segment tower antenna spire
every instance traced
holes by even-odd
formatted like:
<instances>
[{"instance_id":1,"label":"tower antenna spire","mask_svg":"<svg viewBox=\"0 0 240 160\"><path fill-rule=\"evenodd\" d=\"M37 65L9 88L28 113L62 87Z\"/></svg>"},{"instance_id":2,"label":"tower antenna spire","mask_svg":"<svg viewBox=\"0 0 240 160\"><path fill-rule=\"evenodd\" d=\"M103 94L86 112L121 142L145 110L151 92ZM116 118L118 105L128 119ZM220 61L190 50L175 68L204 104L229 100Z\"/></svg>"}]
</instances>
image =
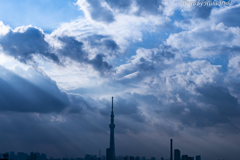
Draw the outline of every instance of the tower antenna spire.
<instances>
[{"instance_id":1,"label":"tower antenna spire","mask_svg":"<svg viewBox=\"0 0 240 160\"><path fill-rule=\"evenodd\" d=\"M113 96L112 98L112 112L113 110Z\"/></svg>"}]
</instances>

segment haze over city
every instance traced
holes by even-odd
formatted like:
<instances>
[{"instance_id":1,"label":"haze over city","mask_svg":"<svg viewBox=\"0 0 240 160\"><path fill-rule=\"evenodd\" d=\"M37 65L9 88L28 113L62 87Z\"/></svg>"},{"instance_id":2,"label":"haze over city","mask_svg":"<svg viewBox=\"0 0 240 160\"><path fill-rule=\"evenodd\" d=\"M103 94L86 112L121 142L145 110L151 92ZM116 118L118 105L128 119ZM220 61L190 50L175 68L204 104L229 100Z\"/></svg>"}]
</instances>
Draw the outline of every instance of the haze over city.
<instances>
[{"instance_id":1,"label":"haze over city","mask_svg":"<svg viewBox=\"0 0 240 160\"><path fill-rule=\"evenodd\" d=\"M240 5L240 0L207 2L205 6L204 1L148 0L42 0L35 1L26 0L1 0L0 6L0 153L13 151L26 153L35 152L44 153L49 157L83 157L87 154L98 155L100 149L104 156L110 144L110 120L112 101L114 96L114 124L115 156L126 155L143 157L170 158L170 147L169 140L173 139L173 149L179 149L182 155L188 155L192 157L200 154L202 160L239 160L240 128ZM196 2L203 2L201 6Z\"/></svg>"}]
</instances>

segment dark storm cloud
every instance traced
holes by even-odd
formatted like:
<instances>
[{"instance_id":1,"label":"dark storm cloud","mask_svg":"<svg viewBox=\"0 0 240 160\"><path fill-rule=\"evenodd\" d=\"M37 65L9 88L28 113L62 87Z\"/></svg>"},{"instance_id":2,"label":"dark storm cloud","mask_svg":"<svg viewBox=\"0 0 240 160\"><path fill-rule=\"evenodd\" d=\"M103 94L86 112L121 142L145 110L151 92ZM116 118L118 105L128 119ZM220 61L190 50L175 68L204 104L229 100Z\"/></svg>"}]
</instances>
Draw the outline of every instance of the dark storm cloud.
<instances>
[{"instance_id":1,"label":"dark storm cloud","mask_svg":"<svg viewBox=\"0 0 240 160\"><path fill-rule=\"evenodd\" d=\"M183 130L184 126L188 126L195 128L202 128L215 126L220 123L224 124L228 124L230 122L228 117L224 117L220 114L218 112L215 107L211 107L207 109L203 107L203 109L197 105L198 101L192 102L192 99L198 99L196 97L184 89L180 90L174 90L172 94L178 94L181 98L184 103L179 102L175 98L175 102L169 103L164 103L164 100L169 98L168 95L163 95L159 97L152 95L147 95L133 94L137 101L143 103L147 107L149 112L154 112L151 114L155 114L155 116L164 119L172 121L176 120L181 123L182 126L175 128L169 124L158 123L154 124L154 128L155 127L163 134L174 136L180 136L179 132ZM210 104L206 101L200 101L206 105ZM174 99L174 97L171 98Z\"/></svg>"},{"instance_id":2,"label":"dark storm cloud","mask_svg":"<svg viewBox=\"0 0 240 160\"><path fill-rule=\"evenodd\" d=\"M138 9L134 13L130 13L139 16L145 16L149 14L152 15L156 15L163 12L163 7L164 7L161 0L147 0L149 1L143 0L105 0L105 1L109 6L112 10L116 11L116 10L122 13L128 13L130 12L131 6L132 4L136 4L136 6ZM115 16L113 12L109 9L107 7L101 6L101 5L100 1L88 0L86 1L90 4L89 11L89 12L93 20L100 21L108 23L111 23L115 21Z\"/></svg>"},{"instance_id":3,"label":"dark storm cloud","mask_svg":"<svg viewBox=\"0 0 240 160\"><path fill-rule=\"evenodd\" d=\"M48 157L52 156L56 157L63 157L69 154L74 157L81 157L88 153L92 150L92 144L96 145L96 134L103 130L102 126L98 124L92 123L90 118L88 119L84 117L76 115L72 115L66 116L54 114L39 114L39 115L27 113L22 113L20 114L16 113L12 114L8 113L6 114L1 114L0 119L0 127L5 130L0 133L0 139L3 144L0 148L3 151L32 151L32 150L40 152L46 153ZM101 143L103 146L99 145L100 148L108 145L104 143L108 138L107 134L103 134L102 138L97 143ZM94 133L93 135L89 134L89 131ZM108 129L108 125L106 124L106 129Z\"/></svg>"},{"instance_id":4,"label":"dark storm cloud","mask_svg":"<svg viewBox=\"0 0 240 160\"><path fill-rule=\"evenodd\" d=\"M145 117L142 114L138 107L139 104L133 99L125 99L120 97L116 97L116 101L114 98L114 113L120 115L131 117L131 119L136 120L134 121L139 122L141 123L145 121ZM109 115L110 108L108 107L106 107L102 109L101 108L100 113L103 115ZM106 104L106 106L111 106L109 102L105 102Z\"/></svg>"},{"instance_id":5,"label":"dark storm cloud","mask_svg":"<svg viewBox=\"0 0 240 160\"><path fill-rule=\"evenodd\" d=\"M143 13L151 14L155 14L162 13L162 10L159 10L159 6L163 7L162 4L161 0L147 0L149 1L143 0L106 0L107 3L114 9L118 9L122 11L124 11L129 10L132 3L135 2L136 6L137 4L138 10L137 9L136 14L140 16Z\"/></svg>"},{"instance_id":6,"label":"dark storm cloud","mask_svg":"<svg viewBox=\"0 0 240 160\"><path fill-rule=\"evenodd\" d=\"M103 46L108 50L112 51L116 51L120 48L119 47L114 40L110 39L108 36L98 35L91 35L93 36L88 36L88 37L83 40L85 40L89 43L91 47L96 48L94 47L99 47Z\"/></svg>"},{"instance_id":7,"label":"dark storm cloud","mask_svg":"<svg viewBox=\"0 0 240 160\"><path fill-rule=\"evenodd\" d=\"M0 44L4 52L5 53L14 57L23 63L34 62L33 55L41 55L48 58L52 60L58 64L64 64L66 57L68 57L71 59L80 63L84 63L92 65L94 69L98 71L102 74L111 70L113 67L104 60L104 55L100 53L96 55L94 59L89 60L88 56L90 53L83 49L84 45L83 42L79 41L72 37L59 37L58 39L64 43L64 46L60 49L57 50L58 54L56 54L49 51L55 49L50 47L49 43L44 40L45 35L39 30L35 28L30 27L24 32L14 32L10 31L9 33L4 36L0 37ZM93 36L88 38L93 48L94 47L104 46L106 50L115 51L119 48L115 41L103 36ZM60 63L59 58L62 58ZM100 40L102 42L97 42Z\"/></svg>"},{"instance_id":8,"label":"dark storm cloud","mask_svg":"<svg viewBox=\"0 0 240 160\"><path fill-rule=\"evenodd\" d=\"M8 70L0 66L0 101L1 107L0 105L0 110L5 111L28 112L37 112L41 113L56 112L60 112L68 106L68 100L67 95L59 90L55 83L43 82L41 85L45 87L40 87L37 85L32 83L27 80L22 78ZM49 86L47 88L47 85L51 85ZM52 86L55 85L55 87Z\"/></svg>"},{"instance_id":9,"label":"dark storm cloud","mask_svg":"<svg viewBox=\"0 0 240 160\"><path fill-rule=\"evenodd\" d=\"M32 61L33 55L36 54L42 55L52 60L57 63L59 63L59 59L58 58L55 54L50 52L50 47L48 43L44 39L45 36L42 32L35 28L29 27L26 31L22 33L20 32L13 32L11 31L4 36L0 37L0 44L5 52L10 55L22 62L27 63L28 60Z\"/></svg>"},{"instance_id":10,"label":"dark storm cloud","mask_svg":"<svg viewBox=\"0 0 240 160\"><path fill-rule=\"evenodd\" d=\"M66 37L59 37L58 39L63 42L64 42L64 44L63 48L59 49L58 51L62 56L71 58L73 60L80 62L86 62L88 59L88 54L84 51L83 50L83 43L79 41L78 41L74 38L73 37L69 37L65 36Z\"/></svg>"},{"instance_id":11,"label":"dark storm cloud","mask_svg":"<svg viewBox=\"0 0 240 160\"><path fill-rule=\"evenodd\" d=\"M117 76L121 78L121 79L117 80L125 84L132 82L135 83L137 80L138 82L142 79L150 75L154 76L158 71L158 74L160 70L162 70L166 69L167 65L164 61L174 59L177 50L169 46L163 45L162 44L159 48L149 49L140 49L136 52L138 52L134 57L130 63L126 64L129 67L126 67L120 71ZM122 77L132 74L136 74L137 75L130 77L132 78L123 78Z\"/></svg>"},{"instance_id":12,"label":"dark storm cloud","mask_svg":"<svg viewBox=\"0 0 240 160\"><path fill-rule=\"evenodd\" d=\"M229 93L228 89L222 86L218 86L207 84L200 87L197 87L196 90L201 95L194 95L188 91L183 88L178 90L175 89L172 94L180 97L182 102L179 102L176 98L173 103L168 103L163 104L160 110L162 112L156 112L160 117L168 119L174 119L180 122L184 126L196 128L216 127L220 124L223 125L223 124L232 129L239 132L240 130L236 128L236 124L233 119L239 116L240 112L239 105L236 98ZM164 99L164 96L161 98Z\"/></svg>"},{"instance_id":13,"label":"dark storm cloud","mask_svg":"<svg viewBox=\"0 0 240 160\"><path fill-rule=\"evenodd\" d=\"M73 95L69 94L69 100L71 105L68 109L68 113L74 113L78 114L82 113L84 107L85 108L89 106L87 103L81 96L77 95Z\"/></svg>"},{"instance_id":14,"label":"dark storm cloud","mask_svg":"<svg viewBox=\"0 0 240 160\"><path fill-rule=\"evenodd\" d=\"M239 110L240 105L238 103L238 99L234 97L230 94L228 89L224 87L220 86L219 86L208 85L201 88L197 88L197 91L202 94L202 95L200 99L201 100L216 107L216 108L220 115L229 117L238 116L240 115L240 108Z\"/></svg>"},{"instance_id":15,"label":"dark storm cloud","mask_svg":"<svg viewBox=\"0 0 240 160\"><path fill-rule=\"evenodd\" d=\"M160 6L163 7L162 5L162 1L160 0L147 0L149 1L143 0L136 0L138 7L139 7L138 14L145 13L143 12L150 14L155 14L162 13L162 8L160 11L159 8Z\"/></svg>"},{"instance_id":16,"label":"dark storm cloud","mask_svg":"<svg viewBox=\"0 0 240 160\"><path fill-rule=\"evenodd\" d=\"M156 106L160 106L158 107L162 106L161 100L160 102L157 97L153 95L144 94L146 95L144 95L136 93L133 93L132 96L136 99L137 99L138 102L143 102L148 105L149 108L152 107L155 109L157 109Z\"/></svg>"},{"instance_id":17,"label":"dark storm cloud","mask_svg":"<svg viewBox=\"0 0 240 160\"><path fill-rule=\"evenodd\" d=\"M132 2L132 0L105 0L110 6L111 8L123 10L128 10Z\"/></svg>"},{"instance_id":18,"label":"dark storm cloud","mask_svg":"<svg viewBox=\"0 0 240 160\"><path fill-rule=\"evenodd\" d=\"M112 69L112 66L107 63L107 62L103 60L104 55L100 54L98 54L94 59L90 60L88 60L88 62L90 65L91 63L94 69L100 71L98 72L103 73L107 72Z\"/></svg>"},{"instance_id":19,"label":"dark storm cloud","mask_svg":"<svg viewBox=\"0 0 240 160\"><path fill-rule=\"evenodd\" d=\"M98 112L98 107L102 106L103 104L105 107L105 103L100 102L95 100L90 97L87 96L83 97L78 93L76 94L72 94L68 92L69 93L68 95L70 103L69 108L66 109L68 114L69 113L72 114L72 113L81 114L86 114L88 112L94 112L92 113Z\"/></svg>"},{"instance_id":20,"label":"dark storm cloud","mask_svg":"<svg viewBox=\"0 0 240 160\"><path fill-rule=\"evenodd\" d=\"M112 68L112 67L109 63L104 60L105 55L101 54L100 53L95 56L95 58L91 59L88 58L88 54L91 54L84 50L83 49L83 43L79 41L72 37L62 37L58 39L64 42L64 47L58 50L58 54L59 52L62 56L71 58L73 60L82 63L82 62L88 64L92 65L93 68L98 71L102 74L111 70ZM90 43L92 46L102 45L99 43L95 42L94 37L91 37L90 40L91 40ZM103 41L103 45L107 45L108 48L117 47L112 45L116 45L116 43L114 44Z\"/></svg>"},{"instance_id":21,"label":"dark storm cloud","mask_svg":"<svg viewBox=\"0 0 240 160\"><path fill-rule=\"evenodd\" d=\"M139 60L137 64L139 70L142 71L151 71L157 69L159 69L159 64L164 64L164 60L174 59L176 50L173 48L169 46L161 45L158 49L157 51L153 50L149 52L149 56L145 57L144 55L141 57L139 57Z\"/></svg>"},{"instance_id":22,"label":"dark storm cloud","mask_svg":"<svg viewBox=\"0 0 240 160\"><path fill-rule=\"evenodd\" d=\"M160 131L158 132L162 135L167 135L171 137L179 137L180 135L179 131L177 130L179 129L175 129L173 126L166 124L154 124L154 127Z\"/></svg>"},{"instance_id":23,"label":"dark storm cloud","mask_svg":"<svg viewBox=\"0 0 240 160\"><path fill-rule=\"evenodd\" d=\"M190 102L189 101L184 104L174 103L172 104L170 110L169 110L172 116L180 121L183 126L186 126L196 128L215 127L219 124L227 124L230 122L228 118L227 117L223 117L217 112L216 108L212 108L210 107L206 110L204 107L202 108L196 105L196 103ZM166 115L168 115L167 111L166 113L165 111ZM205 105L208 105L206 102Z\"/></svg>"},{"instance_id":24,"label":"dark storm cloud","mask_svg":"<svg viewBox=\"0 0 240 160\"><path fill-rule=\"evenodd\" d=\"M105 7L101 6L100 1L92 0L87 0L90 5L90 12L91 18L97 21L101 21L105 22L110 23L114 21L114 16L111 10L110 10Z\"/></svg>"}]
</instances>

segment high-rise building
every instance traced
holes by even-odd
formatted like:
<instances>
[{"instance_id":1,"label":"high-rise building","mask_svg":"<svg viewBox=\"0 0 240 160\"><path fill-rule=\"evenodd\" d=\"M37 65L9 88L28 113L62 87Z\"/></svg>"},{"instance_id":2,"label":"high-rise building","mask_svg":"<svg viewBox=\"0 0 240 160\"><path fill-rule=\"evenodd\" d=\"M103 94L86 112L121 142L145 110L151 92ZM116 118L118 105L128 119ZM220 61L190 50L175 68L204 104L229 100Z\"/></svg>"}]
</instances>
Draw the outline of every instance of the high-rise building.
<instances>
[{"instance_id":1,"label":"high-rise building","mask_svg":"<svg viewBox=\"0 0 240 160\"><path fill-rule=\"evenodd\" d=\"M201 156L199 155L197 155L196 158L196 160L201 160Z\"/></svg>"},{"instance_id":2,"label":"high-rise building","mask_svg":"<svg viewBox=\"0 0 240 160\"><path fill-rule=\"evenodd\" d=\"M11 151L9 156L9 160L14 160L15 158L16 160L15 155L13 151Z\"/></svg>"},{"instance_id":3,"label":"high-rise building","mask_svg":"<svg viewBox=\"0 0 240 160\"><path fill-rule=\"evenodd\" d=\"M175 149L174 152L174 160L180 160L181 154L180 155L180 150L179 149Z\"/></svg>"},{"instance_id":4,"label":"high-rise building","mask_svg":"<svg viewBox=\"0 0 240 160\"><path fill-rule=\"evenodd\" d=\"M31 152L28 158L28 160L37 160L37 154L33 152Z\"/></svg>"},{"instance_id":5,"label":"high-rise building","mask_svg":"<svg viewBox=\"0 0 240 160\"><path fill-rule=\"evenodd\" d=\"M91 160L92 156L93 155L86 154L84 160Z\"/></svg>"},{"instance_id":6,"label":"high-rise building","mask_svg":"<svg viewBox=\"0 0 240 160\"><path fill-rule=\"evenodd\" d=\"M189 160L189 159L188 155L182 155L182 160Z\"/></svg>"},{"instance_id":7,"label":"high-rise building","mask_svg":"<svg viewBox=\"0 0 240 160\"><path fill-rule=\"evenodd\" d=\"M22 152L18 152L17 157L17 159L15 160L26 160L27 158L27 153Z\"/></svg>"},{"instance_id":8,"label":"high-rise building","mask_svg":"<svg viewBox=\"0 0 240 160\"><path fill-rule=\"evenodd\" d=\"M110 121L111 123L109 124L110 130L110 148L107 149L106 154L106 159L109 160L115 160L115 150L114 135L114 127L115 129L114 119L113 104L113 96L112 98L112 107L111 116L110 114L111 119Z\"/></svg>"}]
</instances>

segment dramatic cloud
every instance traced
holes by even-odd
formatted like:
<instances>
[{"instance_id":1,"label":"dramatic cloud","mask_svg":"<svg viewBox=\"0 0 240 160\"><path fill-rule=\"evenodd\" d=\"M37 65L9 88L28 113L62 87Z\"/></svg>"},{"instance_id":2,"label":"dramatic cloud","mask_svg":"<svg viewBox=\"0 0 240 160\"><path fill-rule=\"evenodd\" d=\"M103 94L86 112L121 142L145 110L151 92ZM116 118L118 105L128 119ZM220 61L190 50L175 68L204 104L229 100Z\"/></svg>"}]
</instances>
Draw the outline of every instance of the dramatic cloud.
<instances>
[{"instance_id":1,"label":"dramatic cloud","mask_svg":"<svg viewBox=\"0 0 240 160\"><path fill-rule=\"evenodd\" d=\"M45 41L45 34L40 30L36 28L30 27L23 28L19 28L14 31L10 31L5 35L0 38L0 44L2 48L3 52L14 57L20 61L20 62L27 63L35 62L34 57L36 55L40 55L52 60L54 62L58 64L64 64L67 56L71 59L80 63L84 63L92 65L94 69L98 71L102 74L111 70L112 66L105 61L104 60L105 55L101 53L96 53L95 57L91 60L89 57L91 51L84 49L84 43L75 39L74 37L60 37L57 39L63 43L62 49L58 49L50 46L49 42ZM113 51L118 49L118 46L115 41L112 40L103 36L95 36L100 38L95 40L93 37L87 37L87 41L89 42L91 47L104 47L104 49ZM62 57L60 62L59 57Z\"/></svg>"},{"instance_id":2,"label":"dramatic cloud","mask_svg":"<svg viewBox=\"0 0 240 160\"><path fill-rule=\"evenodd\" d=\"M5 68L0 65L0 71L1 69L0 76L1 74L0 83L0 95L1 110L4 111L28 112L46 113L53 112L60 112L68 106L69 104L67 95L58 88L55 83L50 80L49 78L44 76L39 73L42 77L42 81L39 85L34 84L30 81L19 76ZM36 78L35 81L39 81Z\"/></svg>"},{"instance_id":3,"label":"dramatic cloud","mask_svg":"<svg viewBox=\"0 0 240 160\"><path fill-rule=\"evenodd\" d=\"M198 27L192 29L192 30L188 31L184 31L176 34L170 35L168 39L167 40L167 44L182 50L187 53L191 53L189 54L194 58L204 58L214 56L223 53L223 51L219 51L220 49L224 49L228 46L230 50L239 46L239 28L226 27L223 23L219 23L219 24L209 26L209 25L205 26L205 25ZM218 52L215 51L217 50Z\"/></svg>"},{"instance_id":4,"label":"dramatic cloud","mask_svg":"<svg viewBox=\"0 0 240 160\"><path fill-rule=\"evenodd\" d=\"M22 62L27 63L28 60L33 60L33 55L35 54L39 54L44 56L52 60L57 63L59 63L59 60L57 56L53 53L51 53L49 44L44 40L44 35L39 29L30 27L23 32L17 32L19 31L14 32L12 31L8 32L5 36L0 37L0 46L1 44L3 50L10 55L14 56L14 57Z\"/></svg>"},{"instance_id":5,"label":"dramatic cloud","mask_svg":"<svg viewBox=\"0 0 240 160\"><path fill-rule=\"evenodd\" d=\"M144 122L144 118L145 119L138 107L138 103L134 100L136 99L126 99L128 100L118 97L117 96L117 100L114 104L114 110L119 116L124 115L125 115L126 119L127 117L131 117L134 120L138 122ZM105 107L104 109L100 110L100 113L104 115L109 115L109 107ZM110 104L109 104L105 106L110 106Z\"/></svg>"},{"instance_id":6,"label":"dramatic cloud","mask_svg":"<svg viewBox=\"0 0 240 160\"><path fill-rule=\"evenodd\" d=\"M70 22L62 23L59 28L50 33L36 27L24 26L13 29L7 24L0 23L0 126L3 130L1 134L3 145L0 149L17 150L34 150L44 152L53 157L70 155L74 157L82 157L86 154L95 154L100 148L103 152L109 145L109 128L111 108L111 97L114 96L115 132L116 154L152 157L168 157L169 143L170 138L174 138L174 148L180 149L182 154L193 156L199 154L206 159L213 159L224 158L237 159L240 127L240 75L240 38L239 19L237 15L239 11L239 1L233 1L232 5L216 6L189 6L181 4L181 1L150 0L79 0L74 3L85 14Z\"/></svg>"},{"instance_id":7,"label":"dramatic cloud","mask_svg":"<svg viewBox=\"0 0 240 160\"><path fill-rule=\"evenodd\" d=\"M77 1L76 4L80 6L80 9L84 11L86 17L90 18L93 20L101 22L110 23L114 22L117 15L121 13L126 14L131 14L139 16L155 15L163 12L163 6L160 0L150 0L147 2L143 0L133 0L125 1L127 0L122 1L118 0L106 0L97 1L89 0L85 0L83 1Z\"/></svg>"},{"instance_id":8,"label":"dramatic cloud","mask_svg":"<svg viewBox=\"0 0 240 160\"><path fill-rule=\"evenodd\" d=\"M83 62L87 64L91 64L95 70L99 71L100 73L104 73L110 71L112 67L112 66L105 61L103 60L104 55L100 53L97 54L93 59L89 59L89 55L88 51L84 50L83 47L83 43L79 41L78 41L72 37L63 37L58 39L63 42L64 42L64 44L62 48L57 51L59 53L65 58L66 57L68 57L77 62L81 63ZM90 41L90 44L91 46L96 45L102 45L102 44L108 48L112 48L116 49L117 47L116 43L113 41L109 40L105 40L101 43L97 44L97 42Z\"/></svg>"}]
</instances>

